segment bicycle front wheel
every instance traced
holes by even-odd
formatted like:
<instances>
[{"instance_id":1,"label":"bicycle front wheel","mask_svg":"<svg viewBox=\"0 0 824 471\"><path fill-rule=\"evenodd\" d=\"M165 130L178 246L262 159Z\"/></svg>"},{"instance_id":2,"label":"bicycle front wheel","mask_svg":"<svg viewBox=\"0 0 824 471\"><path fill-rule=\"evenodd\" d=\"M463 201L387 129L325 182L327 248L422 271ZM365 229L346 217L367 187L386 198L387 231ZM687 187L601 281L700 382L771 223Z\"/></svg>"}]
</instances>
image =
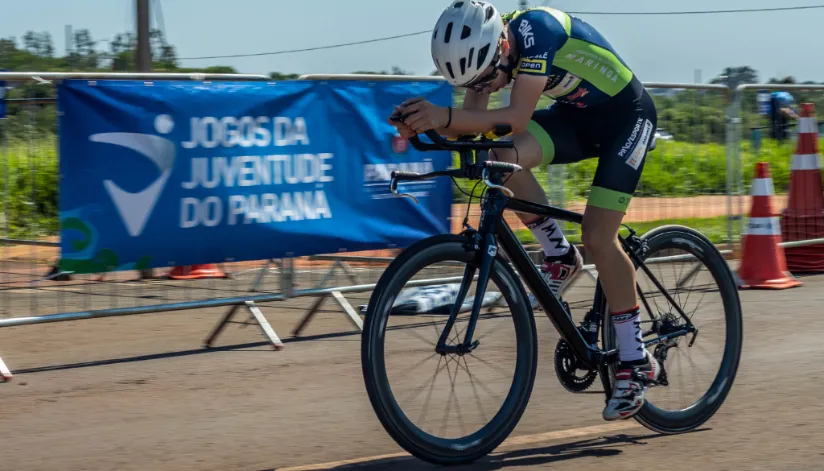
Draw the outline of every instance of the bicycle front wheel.
<instances>
[{"instance_id":1,"label":"bicycle front wheel","mask_svg":"<svg viewBox=\"0 0 824 471\"><path fill-rule=\"evenodd\" d=\"M465 236L445 235L430 238L413 245L390 264L380 279L368 303L362 337L362 367L368 396L378 418L391 437L404 449L418 458L435 464L450 465L469 463L488 454L503 442L519 421L527 404L533 387L537 363L537 339L535 325L526 292L511 267L498 255L492 265L483 308L477 318L472 340L479 342L470 353L436 353L436 345L447 324L451 307L456 304L462 306L446 340L446 346L463 344L475 295L480 256L465 245L469 241ZM460 286L465 279L469 288L462 299ZM454 425L460 430L451 434L445 430ZM438 374L444 374L449 377L438 384ZM406 405L416 401L423 404L406 409ZM468 406L458 398L464 394L468 397ZM416 380L424 384L419 387L411 386ZM438 418L439 410L446 410L447 414ZM393 360L390 353L394 351L400 353ZM450 411L456 413L457 418L449 418ZM431 307L444 299L439 308ZM390 328L389 321L399 323ZM432 291L420 290L425 285ZM467 385L458 385L465 378ZM491 324L485 332L484 324ZM513 358L507 362L508 352Z\"/></svg>"},{"instance_id":2,"label":"bicycle front wheel","mask_svg":"<svg viewBox=\"0 0 824 471\"><path fill-rule=\"evenodd\" d=\"M637 289L641 311L641 328L648 351L655 356L663 368L663 378L667 384L650 386L646 395L646 403L634 418L651 430L666 434L683 433L695 429L711 418L723 403L733 384L737 372L742 348L743 328L740 300L733 276L724 258L713 244L697 231L681 226L665 226L650 231L641 238L649 245L643 259L649 273L637 269ZM606 300L598 285L598 297L603 315L602 339L606 350L618 348ZM660 337L684 331L691 322L698 331L662 341ZM689 319L689 324L655 284L656 280ZM609 386L614 385L614 367L609 367Z\"/></svg>"}]
</instances>

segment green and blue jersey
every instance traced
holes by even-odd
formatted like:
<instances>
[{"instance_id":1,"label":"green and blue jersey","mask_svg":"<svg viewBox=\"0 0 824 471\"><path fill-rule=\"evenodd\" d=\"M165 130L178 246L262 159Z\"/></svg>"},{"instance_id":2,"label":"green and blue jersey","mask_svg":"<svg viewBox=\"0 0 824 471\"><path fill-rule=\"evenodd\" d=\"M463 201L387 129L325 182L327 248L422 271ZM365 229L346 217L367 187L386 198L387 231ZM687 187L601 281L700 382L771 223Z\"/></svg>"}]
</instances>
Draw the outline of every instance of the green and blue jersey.
<instances>
[{"instance_id":1,"label":"green and blue jersey","mask_svg":"<svg viewBox=\"0 0 824 471\"><path fill-rule=\"evenodd\" d=\"M559 10L547 7L538 7L503 15L514 35L514 41L520 56L512 75L522 74L548 76L544 94L561 103L584 108L605 102L619 93L633 80L634 74L609 43L594 27L583 21Z\"/></svg>"}]
</instances>

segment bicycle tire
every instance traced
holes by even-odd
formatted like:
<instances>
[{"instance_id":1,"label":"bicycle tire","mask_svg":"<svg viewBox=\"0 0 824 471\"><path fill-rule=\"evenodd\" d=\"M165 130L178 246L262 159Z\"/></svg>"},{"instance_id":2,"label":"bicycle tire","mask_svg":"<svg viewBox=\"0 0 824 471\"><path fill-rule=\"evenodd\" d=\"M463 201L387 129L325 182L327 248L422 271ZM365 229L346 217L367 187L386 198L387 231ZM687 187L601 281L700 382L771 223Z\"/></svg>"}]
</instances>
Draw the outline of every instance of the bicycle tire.
<instances>
[{"instance_id":1,"label":"bicycle tire","mask_svg":"<svg viewBox=\"0 0 824 471\"><path fill-rule=\"evenodd\" d=\"M498 411L486 425L470 435L455 439L443 439L425 432L414 425L399 408L388 383L383 354L385 330L389 314L395 298L407 281L424 266L442 261L456 261L473 264L480 259L475 251L468 249L470 240L466 236L452 235L439 235L419 241L408 248L390 264L379 280L368 304L361 343L362 367L368 397L379 420L387 432L400 447L421 460L440 465L456 465L470 463L488 454L505 440L518 423L528 403L535 380L538 356L536 327L526 292L511 266L498 253L490 271L490 280L494 282L511 308L517 339L517 353L516 370L506 398Z\"/></svg>"},{"instance_id":2,"label":"bicycle tire","mask_svg":"<svg viewBox=\"0 0 824 471\"><path fill-rule=\"evenodd\" d=\"M726 261L716 247L702 233L687 227L676 225L669 225L653 229L640 238L648 244L649 249L643 257L644 261L658 250L677 248L690 253L701 261L710 271L722 297L725 315L727 333L723 357L719 369L708 390L692 405L681 411L669 411L656 407L649 400L633 418L648 429L664 434L676 434L688 432L701 426L713 416L724 402L734 382L740 361L743 339L743 324L740 300L734 278ZM615 341L605 296L599 283L596 290L596 301L603 314L601 338L605 349L617 348ZM609 385L614 384L614 366L609 366L608 371ZM607 388L607 396L611 396L611 389Z\"/></svg>"}]
</instances>

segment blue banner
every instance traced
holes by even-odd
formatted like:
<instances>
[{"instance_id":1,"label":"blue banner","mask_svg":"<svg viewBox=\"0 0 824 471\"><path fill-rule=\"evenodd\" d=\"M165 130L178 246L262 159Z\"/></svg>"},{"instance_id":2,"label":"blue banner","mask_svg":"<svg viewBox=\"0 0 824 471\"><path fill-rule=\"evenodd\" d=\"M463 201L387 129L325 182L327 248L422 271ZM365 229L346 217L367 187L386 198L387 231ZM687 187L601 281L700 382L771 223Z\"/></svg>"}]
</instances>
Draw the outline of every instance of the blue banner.
<instances>
[{"instance_id":1,"label":"blue banner","mask_svg":"<svg viewBox=\"0 0 824 471\"><path fill-rule=\"evenodd\" d=\"M395 169L423 172L447 169L452 161L450 152L418 152L400 138L386 120L395 105L410 97L421 96L441 106L452 104L452 88L445 82L284 81L276 82L96 81L68 80L59 85L61 268L80 273L263 259L407 246L419 239L450 231L452 191L450 178L401 184L404 191L416 195L420 204L389 192L390 172Z\"/></svg>"}]
</instances>

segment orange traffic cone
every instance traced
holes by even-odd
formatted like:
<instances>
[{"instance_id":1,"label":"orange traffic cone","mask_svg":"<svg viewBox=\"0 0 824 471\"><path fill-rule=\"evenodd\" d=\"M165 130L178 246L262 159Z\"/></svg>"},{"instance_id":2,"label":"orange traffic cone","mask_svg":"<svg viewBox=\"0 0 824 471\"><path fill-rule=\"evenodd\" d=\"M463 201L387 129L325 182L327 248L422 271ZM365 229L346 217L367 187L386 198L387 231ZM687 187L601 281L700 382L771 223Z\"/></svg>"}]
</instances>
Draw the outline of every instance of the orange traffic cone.
<instances>
[{"instance_id":1,"label":"orange traffic cone","mask_svg":"<svg viewBox=\"0 0 824 471\"><path fill-rule=\"evenodd\" d=\"M818 150L818 127L813 103L802 103L798 123L798 139L795 153L792 158L789 198L786 209L782 213L782 239L786 242L824 238L824 195L821 182L820 157ZM788 269L794 272L812 272L824 270L824 245L818 245L787 248L785 252Z\"/></svg>"},{"instance_id":2,"label":"orange traffic cone","mask_svg":"<svg viewBox=\"0 0 824 471\"><path fill-rule=\"evenodd\" d=\"M220 270L215 264L202 264L201 265L183 266L177 266L171 270L168 276L170 279L183 280L217 278L227 278L227 275Z\"/></svg>"},{"instance_id":3,"label":"orange traffic cone","mask_svg":"<svg viewBox=\"0 0 824 471\"><path fill-rule=\"evenodd\" d=\"M752 200L747 230L742 242L742 259L737 273L738 277L737 284L741 289L760 288L784 289L802 285L788 273L783 249L778 245L781 237L780 223L773 208L772 199L774 189L769 167L767 162L758 162L756 166L751 192Z\"/></svg>"},{"instance_id":4,"label":"orange traffic cone","mask_svg":"<svg viewBox=\"0 0 824 471\"><path fill-rule=\"evenodd\" d=\"M12 374L8 368L6 366L2 360L2 358L0 358L0 383L10 381L12 380Z\"/></svg>"},{"instance_id":5,"label":"orange traffic cone","mask_svg":"<svg viewBox=\"0 0 824 471\"><path fill-rule=\"evenodd\" d=\"M798 120L798 139L790 168L790 195L784 215L789 216L819 216L824 209L824 195L821 191L821 170L820 157L818 153L818 125L815 118L815 111L812 103L801 103L801 115Z\"/></svg>"}]
</instances>

